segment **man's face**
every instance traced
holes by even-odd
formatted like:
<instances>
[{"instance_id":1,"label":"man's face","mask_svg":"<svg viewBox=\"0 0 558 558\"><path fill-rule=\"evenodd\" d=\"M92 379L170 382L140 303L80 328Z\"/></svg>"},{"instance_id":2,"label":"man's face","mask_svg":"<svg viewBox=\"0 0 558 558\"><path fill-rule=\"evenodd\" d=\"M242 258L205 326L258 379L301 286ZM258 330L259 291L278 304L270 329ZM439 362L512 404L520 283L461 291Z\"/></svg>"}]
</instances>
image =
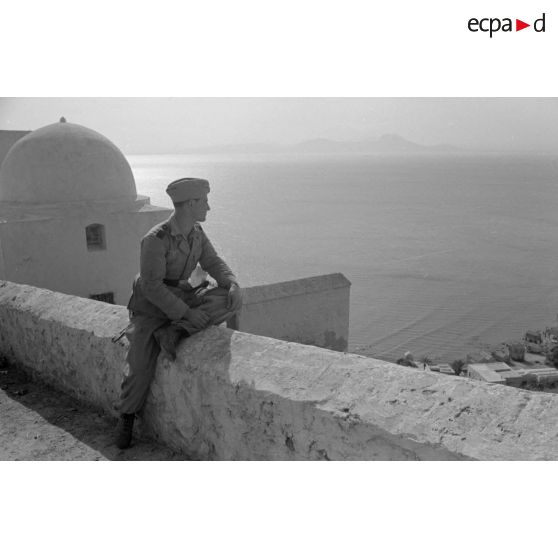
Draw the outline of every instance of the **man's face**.
<instances>
[{"instance_id":1,"label":"man's face","mask_svg":"<svg viewBox=\"0 0 558 558\"><path fill-rule=\"evenodd\" d=\"M192 215L195 221L202 222L206 220L207 213L210 209L208 202L208 195L206 194L201 197L197 199L190 200Z\"/></svg>"}]
</instances>

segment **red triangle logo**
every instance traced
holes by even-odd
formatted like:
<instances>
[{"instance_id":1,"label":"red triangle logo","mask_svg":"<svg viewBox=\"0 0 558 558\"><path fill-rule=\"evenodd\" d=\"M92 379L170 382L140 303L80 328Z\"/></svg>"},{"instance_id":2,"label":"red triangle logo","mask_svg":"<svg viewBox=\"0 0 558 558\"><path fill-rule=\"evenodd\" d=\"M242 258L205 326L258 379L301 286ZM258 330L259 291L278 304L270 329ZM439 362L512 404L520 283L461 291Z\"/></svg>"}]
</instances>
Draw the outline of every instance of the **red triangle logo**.
<instances>
[{"instance_id":1,"label":"red triangle logo","mask_svg":"<svg viewBox=\"0 0 558 558\"><path fill-rule=\"evenodd\" d=\"M530 26L530 24L528 24L518 19L516 19L516 31L519 31L526 28Z\"/></svg>"}]
</instances>

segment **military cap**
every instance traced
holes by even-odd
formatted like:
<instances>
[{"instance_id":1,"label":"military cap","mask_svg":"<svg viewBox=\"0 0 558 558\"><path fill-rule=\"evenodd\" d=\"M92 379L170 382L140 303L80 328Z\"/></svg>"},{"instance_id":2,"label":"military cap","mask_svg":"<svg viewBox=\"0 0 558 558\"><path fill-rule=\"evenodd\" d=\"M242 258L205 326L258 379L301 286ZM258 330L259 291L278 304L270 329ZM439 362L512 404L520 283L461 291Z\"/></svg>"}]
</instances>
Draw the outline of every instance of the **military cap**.
<instances>
[{"instance_id":1,"label":"military cap","mask_svg":"<svg viewBox=\"0 0 558 558\"><path fill-rule=\"evenodd\" d=\"M199 198L206 194L210 191L209 183L207 180L198 178L183 178L176 180L169 184L166 190L172 201L176 203Z\"/></svg>"}]
</instances>

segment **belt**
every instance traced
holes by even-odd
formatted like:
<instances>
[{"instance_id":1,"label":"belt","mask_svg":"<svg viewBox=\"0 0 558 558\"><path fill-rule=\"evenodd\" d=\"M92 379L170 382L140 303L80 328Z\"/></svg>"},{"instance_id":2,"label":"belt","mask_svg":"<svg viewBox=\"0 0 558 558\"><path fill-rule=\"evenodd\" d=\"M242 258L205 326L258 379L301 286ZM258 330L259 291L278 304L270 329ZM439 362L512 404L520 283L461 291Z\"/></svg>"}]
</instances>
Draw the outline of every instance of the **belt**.
<instances>
[{"instance_id":1,"label":"belt","mask_svg":"<svg viewBox=\"0 0 558 558\"><path fill-rule=\"evenodd\" d=\"M201 288L205 288L209 285L209 281L204 281L199 285L195 287L189 286L189 288L184 289L186 292L190 292L195 291ZM178 287L179 285L179 281L181 280L175 279L168 279L166 278L162 280L164 284L171 287Z\"/></svg>"}]
</instances>

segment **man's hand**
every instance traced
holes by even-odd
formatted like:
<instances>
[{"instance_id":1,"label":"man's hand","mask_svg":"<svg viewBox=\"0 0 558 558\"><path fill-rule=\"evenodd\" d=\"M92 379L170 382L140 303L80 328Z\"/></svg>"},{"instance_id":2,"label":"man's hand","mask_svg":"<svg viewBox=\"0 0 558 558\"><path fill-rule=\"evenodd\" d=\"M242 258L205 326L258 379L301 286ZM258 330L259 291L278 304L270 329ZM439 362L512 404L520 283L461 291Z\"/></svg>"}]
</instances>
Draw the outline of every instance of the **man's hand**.
<instances>
[{"instance_id":1,"label":"man's hand","mask_svg":"<svg viewBox=\"0 0 558 558\"><path fill-rule=\"evenodd\" d=\"M235 312L239 310L242 304L242 293L240 287L236 283L232 283L229 289L228 296L227 306L227 310L232 311L230 312Z\"/></svg>"},{"instance_id":2,"label":"man's hand","mask_svg":"<svg viewBox=\"0 0 558 558\"><path fill-rule=\"evenodd\" d=\"M205 328L209 323L210 318L204 311L198 308L189 308L184 315L184 318L190 322L194 327L201 329Z\"/></svg>"}]
</instances>

